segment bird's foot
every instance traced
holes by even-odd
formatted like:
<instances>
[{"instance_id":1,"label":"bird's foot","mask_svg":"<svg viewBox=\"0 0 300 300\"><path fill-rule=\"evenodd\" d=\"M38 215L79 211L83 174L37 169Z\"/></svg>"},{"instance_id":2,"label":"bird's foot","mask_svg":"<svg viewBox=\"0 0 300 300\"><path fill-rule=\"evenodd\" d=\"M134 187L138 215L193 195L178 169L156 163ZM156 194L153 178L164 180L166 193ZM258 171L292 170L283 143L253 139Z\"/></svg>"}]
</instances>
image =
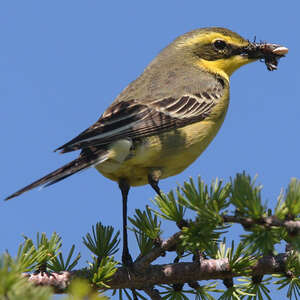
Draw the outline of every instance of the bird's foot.
<instances>
[{"instance_id":1,"label":"bird's foot","mask_svg":"<svg viewBox=\"0 0 300 300\"><path fill-rule=\"evenodd\" d=\"M133 260L128 250L127 251L123 251L122 256L122 263L124 268L126 269L129 280L132 280L135 276L133 261Z\"/></svg>"},{"instance_id":2,"label":"bird's foot","mask_svg":"<svg viewBox=\"0 0 300 300\"><path fill-rule=\"evenodd\" d=\"M129 269L132 269L133 267L133 260L129 252L130 251L123 251L122 256L122 262L123 266Z\"/></svg>"}]
</instances>

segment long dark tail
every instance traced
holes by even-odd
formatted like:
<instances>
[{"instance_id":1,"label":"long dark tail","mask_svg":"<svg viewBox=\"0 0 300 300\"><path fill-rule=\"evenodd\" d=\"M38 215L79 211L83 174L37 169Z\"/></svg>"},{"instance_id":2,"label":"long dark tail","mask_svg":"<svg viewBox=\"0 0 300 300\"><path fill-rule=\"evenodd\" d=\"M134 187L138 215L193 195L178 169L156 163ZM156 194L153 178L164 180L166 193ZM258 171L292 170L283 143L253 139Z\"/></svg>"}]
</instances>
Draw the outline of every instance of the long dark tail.
<instances>
[{"instance_id":1,"label":"long dark tail","mask_svg":"<svg viewBox=\"0 0 300 300\"><path fill-rule=\"evenodd\" d=\"M6 198L5 197L5 201L11 199L39 186L48 186L60 181L78 172L94 165L102 162L107 159L107 154L104 150L102 153L97 153L97 155L85 155L83 154L78 158L56 170L43 177L27 186L19 190Z\"/></svg>"}]
</instances>

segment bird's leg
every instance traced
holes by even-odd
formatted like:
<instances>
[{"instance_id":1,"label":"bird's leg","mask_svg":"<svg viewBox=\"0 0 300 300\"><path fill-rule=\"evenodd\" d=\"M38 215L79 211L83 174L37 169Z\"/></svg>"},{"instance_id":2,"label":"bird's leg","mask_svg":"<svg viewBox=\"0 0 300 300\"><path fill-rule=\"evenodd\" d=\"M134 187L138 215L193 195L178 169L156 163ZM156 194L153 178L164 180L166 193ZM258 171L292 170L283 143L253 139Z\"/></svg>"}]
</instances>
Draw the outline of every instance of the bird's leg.
<instances>
[{"instance_id":1,"label":"bird's leg","mask_svg":"<svg viewBox=\"0 0 300 300\"><path fill-rule=\"evenodd\" d=\"M148 182L150 185L161 198L161 191L158 185L160 176L161 176L161 170L159 169L154 169L149 173L148 178Z\"/></svg>"},{"instance_id":2,"label":"bird's leg","mask_svg":"<svg viewBox=\"0 0 300 300\"><path fill-rule=\"evenodd\" d=\"M119 182L119 187L121 191L122 195L123 219L123 244L122 259L122 263L126 266L131 266L133 262L131 256L129 252L128 244L127 229L127 203L128 195L130 187L128 183L125 179L121 179Z\"/></svg>"}]
</instances>

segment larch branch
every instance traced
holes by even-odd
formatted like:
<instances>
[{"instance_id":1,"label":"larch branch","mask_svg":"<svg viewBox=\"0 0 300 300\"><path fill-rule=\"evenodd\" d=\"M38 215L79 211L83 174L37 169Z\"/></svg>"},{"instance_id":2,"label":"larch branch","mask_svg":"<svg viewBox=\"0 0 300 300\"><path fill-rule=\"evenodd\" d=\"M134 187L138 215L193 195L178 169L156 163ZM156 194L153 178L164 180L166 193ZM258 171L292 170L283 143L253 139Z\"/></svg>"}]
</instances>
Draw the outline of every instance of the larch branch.
<instances>
[{"instance_id":1,"label":"larch branch","mask_svg":"<svg viewBox=\"0 0 300 300\"><path fill-rule=\"evenodd\" d=\"M141 273L136 270L130 274L126 268L120 267L107 284L113 289L121 289L125 288L134 289L146 290L147 294L152 293L155 298L155 290L147 288L162 284L189 283L204 280L219 279L223 280L244 275L232 273L227 259L205 259L200 262L186 262L170 264L156 265L150 265L145 271ZM72 279L77 278L86 278L88 275L86 270L76 270L70 272L52 273L49 277L49 274L24 274L30 281L37 285L49 286L53 287L56 293L64 293L69 285ZM260 259L253 268L253 275L263 275L268 274L283 273L286 260L288 253L282 253L276 256L266 256Z\"/></svg>"}]
</instances>

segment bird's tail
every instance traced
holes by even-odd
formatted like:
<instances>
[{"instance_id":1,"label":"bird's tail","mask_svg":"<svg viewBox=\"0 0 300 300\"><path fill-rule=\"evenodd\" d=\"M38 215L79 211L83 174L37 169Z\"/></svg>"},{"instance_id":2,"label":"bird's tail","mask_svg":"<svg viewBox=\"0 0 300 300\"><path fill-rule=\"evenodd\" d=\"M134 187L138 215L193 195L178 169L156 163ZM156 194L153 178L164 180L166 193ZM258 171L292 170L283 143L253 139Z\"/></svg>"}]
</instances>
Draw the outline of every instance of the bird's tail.
<instances>
[{"instance_id":1,"label":"bird's tail","mask_svg":"<svg viewBox=\"0 0 300 300\"><path fill-rule=\"evenodd\" d=\"M39 186L48 186L60 181L80 171L88 168L94 165L98 164L107 160L108 156L106 151L92 155L88 155L82 154L81 156L67 164L54 171L34 182L28 185L9 196L5 200L11 199Z\"/></svg>"}]
</instances>

